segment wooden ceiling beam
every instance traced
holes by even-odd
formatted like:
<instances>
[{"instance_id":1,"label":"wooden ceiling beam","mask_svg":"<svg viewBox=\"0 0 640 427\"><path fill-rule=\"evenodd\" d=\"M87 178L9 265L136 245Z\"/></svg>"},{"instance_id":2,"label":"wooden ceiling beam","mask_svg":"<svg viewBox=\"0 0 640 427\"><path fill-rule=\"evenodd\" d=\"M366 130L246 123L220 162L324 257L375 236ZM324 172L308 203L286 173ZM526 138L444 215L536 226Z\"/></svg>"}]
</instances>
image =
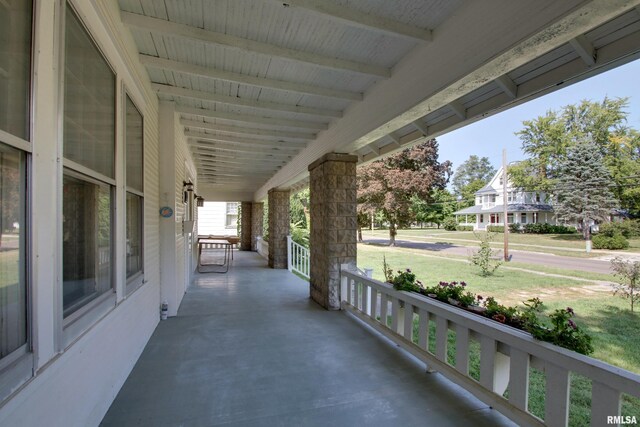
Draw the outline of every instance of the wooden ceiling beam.
<instances>
[{"instance_id":1,"label":"wooden ceiling beam","mask_svg":"<svg viewBox=\"0 0 640 427\"><path fill-rule=\"evenodd\" d=\"M299 132L268 129L261 129L242 126L241 127L212 123L184 119L180 119L180 124L186 127L208 130L213 130L222 133L227 133L233 135L250 135L256 140L263 141L258 137L264 137L264 140L273 140L277 141L292 140L299 141L303 143L315 139L315 134Z\"/></svg>"},{"instance_id":2,"label":"wooden ceiling beam","mask_svg":"<svg viewBox=\"0 0 640 427\"><path fill-rule=\"evenodd\" d=\"M501 90L505 93L512 99L517 99L517 90L518 90L517 86L513 80L505 74L494 80Z\"/></svg>"},{"instance_id":3,"label":"wooden ceiling beam","mask_svg":"<svg viewBox=\"0 0 640 427\"><path fill-rule=\"evenodd\" d=\"M317 86L272 79L257 77L236 73L223 71L218 69L200 66L142 54L139 57L141 62L148 67L170 71L183 73L191 75L258 87L332 98L360 101L363 99L363 94L349 91L331 89Z\"/></svg>"},{"instance_id":4,"label":"wooden ceiling beam","mask_svg":"<svg viewBox=\"0 0 640 427\"><path fill-rule=\"evenodd\" d=\"M209 44L213 44L240 51L264 55L270 58L275 57L293 62L302 63L324 68L385 78L391 77L391 70L385 67L345 60L287 48L221 33L143 15L121 11L122 22L129 27L148 30L152 32L194 40Z\"/></svg>"},{"instance_id":5,"label":"wooden ceiling beam","mask_svg":"<svg viewBox=\"0 0 640 427\"><path fill-rule=\"evenodd\" d=\"M241 146L216 142L204 142L191 140L188 144L192 147L204 148L206 149L211 148L226 151L245 153L257 153L270 154L282 156L295 156L300 150L283 150L275 148L260 148Z\"/></svg>"},{"instance_id":6,"label":"wooden ceiling beam","mask_svg":"<svg viewBox=\"0 0 640 427\"><path fill-rule=\"evenodd\" d=\"M183 98L186 98L235 106L240 106L271 111L278 111L316 116L338 118L342 117L342 112L336 110L332 110L268 102L253 100L245 98L235 97L220 95L209 92L193 90L164 84L152 83L152 87L158 94Z\"/></svg>"},{"instance_id":7,"label":"wooden ceiling beam","mask_svg":"<svg viewBox=\"0 0 640 427\"><path fill-rule=\"evenodd\" d=\"M229 113L207 109L188 107L176 104L175 111L182 114L186 114L228 121L246 123L261 124L270 126L307 129L318 131L328 129L327 123L301 121L266 117L233 113Z\"/></svg>"},{"instance_id":8,"label":"wooden ceiling beam","mask_svg":"<svg viewBox=\"0 0 640 427\"><path fill-rule=\"evenodd\" d=\"M597 53L592 43L587 39L585 35L580 35L568 41L572 47L579 55L588 67L595 66L597 58Z\"/></svg>"},{"instance_id":9,"label":"wooden ceiling beam","mask_svg":"<svg viewBox=\"0 0 640 427\"><path fill-rule=\"evenodd\" d=\"M315 13L356 28L360 28L395 37L399 37L414 42L419 42L423 43L432 41L432 31L429 29L423 29L383 17L368 14L352 9L347 8L324 0L268 0L269 2L278 4L285 7L293 7L303 9Z\"/></svg>"},{"instance_id":10,"label":"wooden ceiling beam","mask_svg":"<svg viewBox=\"0 0 640 427\"><path fill-rule=\"evenodd\" d=\"M226 143L235 144L239 146L254 147L258 148L263 147L267 148L272 147L287 149L303 149L307 145L303 143L282 142L280 141L264 140L236 137L232 137L207 133L191 131L185 131L184 133L187 137L201 140L222 142Z\"/></svg>"}]
</instances>

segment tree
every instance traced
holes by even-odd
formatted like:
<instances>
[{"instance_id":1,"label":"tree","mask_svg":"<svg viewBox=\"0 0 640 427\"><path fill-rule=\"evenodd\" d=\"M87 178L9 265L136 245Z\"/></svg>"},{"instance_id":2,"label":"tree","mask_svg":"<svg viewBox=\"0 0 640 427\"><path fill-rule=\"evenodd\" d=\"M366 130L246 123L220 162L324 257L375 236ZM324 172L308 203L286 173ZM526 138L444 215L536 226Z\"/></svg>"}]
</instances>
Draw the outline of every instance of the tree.
<instances>
[{"instance_id":1,"label":"tree","mask_svg":"<svg viewBox=\"0 0 640 427\"><path fill-rule=\"evenodd\" d=\"M474 204L475 198L475 192L488 183L495 174L496 170L491 164L487 157L480 157L472 155L457 168L453 176L452 185L455 195L461 198L466 207Z\"/></svg>"},{"instance_id":2,"label":"tree","mask_svg":"<svg viewBox=\"0 0 640 427\"><path fill-rule=\"evenodd\" d=\"M601 103L584 100L577 104L565 106L559 111L549 111L545 115L529 121L523 121L524 129L516 133L522 144L522 150L529 158L509 168L509 176L515 186L531 191L544 191L553 195L556 185L560 184L558 177L560 167L569 149L584 140L591 140L600 152L615 184L612 189L622 208L636 214L640 213L640 187L634 184L640 174L640 134L626 125L628 100L624 98L609 99L605 98Z\"/></svg>"},{"instance_id":3,"label":"tree","mask_svg":"<svg viewBox=\"0 0 640 427\"><path fill-rule=\"evenodd\" d=\"M559 218L567 222L574 222L581 226L585 241L587 241L587 251L590 250L591 236L590 227L593 222L600 221L607 221L617 204L615 197L609 187L611 183L611 176L603 161L603 157L596 144L591 141L584 141L569 148L566 157L558 169L558 185L554 188L557 200L555 210Z\"/></svg>"},{"instance_id":4,"label":"tree","mask_svg":"<svg viewBox=\"0 0 640 427\"><path fill-rule=\"evenodd\" d=\"M438 163L438 145L435 139L431 139L410 149L406 149L385 159L374 162L358 169L357 177L359 212L380 212L389 224L390 245L394 246L397 227L407 226L413 218L411 197L417 197L428 201L432 201L432 193L434 189L444 189L450 176L451 162Z\"/></svg>"},{"instance_id":5,"label":"tree","mask_svg":"<svg viewBox=\"0 0 640 427\"><path fill-rule=\"evenodd\" d=\"M308 188L293 194L290 198L290 213L291 223L296 225L296 227L309 230L309 200L310 192Z\"/></svg>"},{"instance_id":6,"label":"tree","mask_svg":"<svg viewBox=\"0 0 640 427\"><path fill-rule=\"evenodd\" d=\"M439 228L446 218L451 217L457 206L455 198L450 192L445 189L437 189L433 191L432 198L433 202L432 203L414 196L412 199L412 205L411 209L414 214L416 221L426 223L434 223Z\"/></svg>"},{"instance_id":7,"label":"tree","mask_svg":"<svg viewBox=\"0 0 640 427\"><path fill-rule=\"evenodd\" d=\"M622 298L630 300L630 304L631 312L634 313L634 303L640 301L640 272L640 261L636 261L626 260L620 257L615 257L611 262L614 274L618 279L618 284L612 284L614 291L614 295L619 294Z\"/></svg>"}]
</instances>

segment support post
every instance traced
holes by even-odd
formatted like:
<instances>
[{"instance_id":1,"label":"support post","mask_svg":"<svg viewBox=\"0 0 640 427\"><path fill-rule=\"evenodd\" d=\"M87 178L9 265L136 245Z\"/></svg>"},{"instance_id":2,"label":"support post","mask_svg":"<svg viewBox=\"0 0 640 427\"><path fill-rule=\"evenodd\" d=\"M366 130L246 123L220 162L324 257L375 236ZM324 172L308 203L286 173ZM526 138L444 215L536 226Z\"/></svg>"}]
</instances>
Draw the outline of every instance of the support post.
<instances>
[{"instance_id":1,"label":"support post","mask_svg":"<svg viewBox=\"0 0 640 427\"><path fill-rule=\"evenodd\" d=\"M268 212L269 218L269 267L277 269L283 269L287 268L287 241L286 237L290 232L290 223L289 202L290 190L271 189L268 193L268 198L269 208Z\"/></svg>"},{"instance_id":2,"label":"support post","mask_svg":"<svg viewBox=\"0 0 640 427\"><path fill-rule=\"evenodd\" d=\"M310 294L311 298L322 306L330 310L340 309L340 265L346 264L355 269L356 263L357 233L356 168L357 156L343 154L329 153L317 160L309 166L310 176L310 204L311 224L310 247L311 251Z\"/></svg>"}]
</instances>

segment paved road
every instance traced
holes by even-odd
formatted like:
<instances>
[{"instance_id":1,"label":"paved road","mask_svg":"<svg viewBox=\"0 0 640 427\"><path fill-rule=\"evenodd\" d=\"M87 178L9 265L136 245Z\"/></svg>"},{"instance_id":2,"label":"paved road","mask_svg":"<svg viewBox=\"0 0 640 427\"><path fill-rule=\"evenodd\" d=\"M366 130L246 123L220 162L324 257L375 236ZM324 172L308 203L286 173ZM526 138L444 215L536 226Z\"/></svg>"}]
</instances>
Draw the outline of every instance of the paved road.
<instances>
[{"instance_id":1,"label":"paved road","mask_svg":"<svg viewBox=\"0 0 640 427\"><path fill-rule=\"evenodd\" d=\"M584 258L578 258L518 250L511 250L512 261L530 264L535 264L558 268L607 274L611 273L609 261L599 260ZM441 254L450 254L462 256L470 256L475 247L444 243L430 243L415 241L404 239L397 239L395 244L399 247L418 249ZM366 238L364 243L369 243L383 245L388 244L388 239Z\"/></svg>"}]
</instances>

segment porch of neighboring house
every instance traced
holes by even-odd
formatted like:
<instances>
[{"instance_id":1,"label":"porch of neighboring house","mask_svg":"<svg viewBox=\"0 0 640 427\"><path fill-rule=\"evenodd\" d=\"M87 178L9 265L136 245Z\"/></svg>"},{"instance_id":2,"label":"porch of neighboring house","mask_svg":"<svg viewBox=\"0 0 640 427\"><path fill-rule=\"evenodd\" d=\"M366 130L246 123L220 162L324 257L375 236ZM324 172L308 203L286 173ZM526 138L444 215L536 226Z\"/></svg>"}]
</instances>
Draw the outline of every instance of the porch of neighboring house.
<instances>
[{"instance_id":1,"label":"porch of neighboring house","mask_svg":"<svg viewBox=\"0 0 640 427\"><path fill-rule=\"evenodd\" d=\"M269 269L265 259L255 252L238 252L228 274L197 274L175 317L160 323L131 374L102 422L103 426L138 425L363 425L385 425L490 426L511 425L510 421L437 373L426 374L425 366L386 339L344 312L327 311L309 299L309 284L286 270Z\"/></svg>"}]
</instances>

